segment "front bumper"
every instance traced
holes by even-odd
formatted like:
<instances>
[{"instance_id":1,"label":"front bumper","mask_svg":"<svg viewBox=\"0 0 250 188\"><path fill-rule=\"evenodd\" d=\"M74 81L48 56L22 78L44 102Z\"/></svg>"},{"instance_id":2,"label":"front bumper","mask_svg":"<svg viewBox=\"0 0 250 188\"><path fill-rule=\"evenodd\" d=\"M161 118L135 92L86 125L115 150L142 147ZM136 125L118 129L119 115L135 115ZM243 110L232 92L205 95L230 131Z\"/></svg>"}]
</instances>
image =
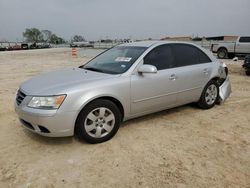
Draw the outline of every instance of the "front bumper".
<instances>
[{"instance_id":1,"label":"front bumper","mask_svg":"<svg viewBox=\"0 0 250 188\"><path fill-rule=\"evenodd\" d=\"M219 90L219 103L223 103L230 95L232 91L231 88L231 84L229 78L229 76L227 76L224 82L220 85Z\"/></svg>"},{"instance_id":2,"label":"front bumper","mask_svg":"<svg viewBox=\"0 0 250 188\"><path fill-rule=\"evenodd\" d=\"M30 108L23 104L17 105L15 102L15 110L18 116L23 127L33 132L43 136L54 137L61 137L70 136L74 135L74 130L75 122L78 112L74 111L75 112L66 112L58 110L45 110Z\"/></svg>"}]
</instances>

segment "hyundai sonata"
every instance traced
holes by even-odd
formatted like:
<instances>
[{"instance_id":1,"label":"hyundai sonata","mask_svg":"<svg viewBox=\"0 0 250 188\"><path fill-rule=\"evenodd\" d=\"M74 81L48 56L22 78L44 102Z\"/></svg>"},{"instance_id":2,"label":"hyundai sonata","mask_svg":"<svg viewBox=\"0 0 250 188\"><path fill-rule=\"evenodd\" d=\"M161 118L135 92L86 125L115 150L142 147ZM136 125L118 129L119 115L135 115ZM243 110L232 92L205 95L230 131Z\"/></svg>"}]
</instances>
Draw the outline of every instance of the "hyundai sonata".
<instances>
[{"instance_id":1,"label":"hyundai sonata","mask_svg":"<svg viewBox=\"0 0 250 188\"><path fill-rule=\"evenodd\" d=\"M201 108L206 109L212 108L215 104L223 102L230 94L231 89L226 66L217 60L211 53L196 45L189 43L181 42L145 41L118 45L108 50L94 58L84 65L77 68L69 68L40 75L33 78L23 83L18 90L15 103L15 108L22 124L26 128L41 135L54 137L69 136L76 135L80 138L90 143L98 143L106 141L112 138L118 130L121 122L133 118L163 110L186 104L196 102Z\"/></svg>"}]
</instances>

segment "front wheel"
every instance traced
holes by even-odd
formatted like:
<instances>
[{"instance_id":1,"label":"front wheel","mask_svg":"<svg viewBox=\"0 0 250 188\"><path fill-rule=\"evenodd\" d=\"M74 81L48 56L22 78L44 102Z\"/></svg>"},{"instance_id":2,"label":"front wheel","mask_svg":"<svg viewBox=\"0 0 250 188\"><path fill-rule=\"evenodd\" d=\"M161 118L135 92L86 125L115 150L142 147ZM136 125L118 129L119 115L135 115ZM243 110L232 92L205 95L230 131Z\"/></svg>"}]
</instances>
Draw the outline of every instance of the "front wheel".
<instances>
[{"instance_id":1,"label":"front wheel","mask_svg":"<svg viewBox=\"0 0 250 188\"><path fill-rule=\"evenodd\" d=\"M100 99L94 101L90 103L82 110L78 116L76 123L75 129L75 133L79 139L84 140L87 142L92 143L99 143L104 142L112 138L117 132L119 128L121 121L121 114L118 108L113 102L112 102L108 100Z\"/></svg>"},{"instance_id":2,"label":"front wheel","mask_svg":"<svg viewBox=\"0 0 250 188\"><path fill-rule=\"evenodd\" d=\"M203 91L199 101L198 104L201 108L205 109L209 109L213 107L218 100L219 94L219 90L218 83L216 81L212 80L205 86L205 87Z\"/></svg>"},{"instance_id":3,"label":"front wheel","mask_svg":"<svg viewBox=\"0 0 250 188\"><path fill-rule=\"evenodd\" d=\"M250 70L247 70L246 73L246 75L250 76Z\"/></svg>"}]
</instances>

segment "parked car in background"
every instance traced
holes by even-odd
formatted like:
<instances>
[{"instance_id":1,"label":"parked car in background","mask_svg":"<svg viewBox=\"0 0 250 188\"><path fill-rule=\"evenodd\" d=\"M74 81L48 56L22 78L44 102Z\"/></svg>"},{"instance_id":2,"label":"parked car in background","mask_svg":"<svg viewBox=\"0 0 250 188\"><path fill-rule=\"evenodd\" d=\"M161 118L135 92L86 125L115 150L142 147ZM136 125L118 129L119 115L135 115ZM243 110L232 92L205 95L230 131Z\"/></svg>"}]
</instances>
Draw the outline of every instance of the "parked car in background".
<instances>
[{"instance_id":1,"label":"parked car in background","mask_svg":"<svg viewBox=\"0 0 250 188\"><path fill-rule=\"evenodd\" d=\"M250 56L246 56L245 61L244 59L244 64L241 66L245 69L246 75L249 75L250 77Z\"/></svg>"},{"instance_id":2,"label":"parked car in background","mask_svg":"<svg viewBox=\"0 0 250 188\"><path fill-rule=\"evenodd\" d=\"M226 66L219 61L208 51L194 44L181 42L147 41L119 45L108 50L89 61L88 63L77 68L72 68L44 74L33 78L22 84L18 90L15 103L15 109L23 126L28 129L41 135L48 136L71 136L75 134L81 139L91 143L98 143L106 141L112 138L118 130L121 122L130 119L163 110L190 103L196 102L201 108L206 109L212 108L215 104L224 101L231 94L231 88Z\"/></svg>"},{"instance_id":3,"label":"parked car in background","mask_svg":"<svg viewBox=\"0 0 250 188\"><path fill-rule=\"evenodd\" d=\"M212 44L211 49L213 53L217 53L218 58L222 58L220 59L227 58L232 58L236 56L234 55L245 56L248 54L250 54L250 36L243 36L241 37L237 37L239 38L235 41L237 42L221 42L216 44Z\"/></svg>"},{"instance_id":4,"label":"parked car in background","mask_svg":"<svg viewBox=\"0 0 250 188\"><path fill-rule=\"evenodd\" d=\"M6 51L6 47L2 46L0 46L0 51Z\"/></svg>"},{"instance_id":5,"label":"parked car in background","mask_svg":"<svg viewBox=\"0 0 250 188\"><path fill-rule=\"evenodd\" d=\"M7 49L8 51L17 50L22 50L21 45L15 44L16 45L8 46Z\"/></svg>"},{"instance_id":6,"label":"parked car in background","mask_svg":"<svg viewBox=\"0 0 250 188\"><path fill-rule=\"evenodd\" d=\"M22 43L21 45L21 49L25 50L29 49L28 43Z\"/></svg>"},{"instance_id":7,"label":"parked car in background","mask_svg":"<svg viewBox=\"0 0 250 188\"><path fill-rule=\"evenodd\" d=\"M70 44L70 47L73 48L77 47L81 48L86 47L94 47L94 45L92 43L85 41L81 42L74 42Z\"/></svg>"},{"instance_id":8,"label":"parked car in background","mask_svg":"<svg viewBox=\"0 0 250 188\"><path fill-rule=\"evenodd\" d=\"M40 49L51 48L51 45L48 43L32 43L29 47L29 49Z\"/></svg>"}]
</instances>

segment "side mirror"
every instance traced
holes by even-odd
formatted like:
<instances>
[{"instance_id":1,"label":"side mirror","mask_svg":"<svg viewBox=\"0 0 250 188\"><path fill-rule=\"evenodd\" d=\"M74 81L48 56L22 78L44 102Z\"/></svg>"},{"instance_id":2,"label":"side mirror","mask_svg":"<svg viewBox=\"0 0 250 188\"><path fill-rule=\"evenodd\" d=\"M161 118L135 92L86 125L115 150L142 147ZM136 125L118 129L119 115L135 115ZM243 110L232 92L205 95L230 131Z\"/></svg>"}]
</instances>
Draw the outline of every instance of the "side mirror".
<instances>
[{"instance_id":1,"label":"side mirror","mask_svg":"<svg viewBox=\"0 0 250 188\"><path fill-rule=\"evenodd\" d=\"M140 66L138 70L139 73L157 73L157 68L155 66L151 65L143 64L145 65Z\"/></svg>"}]
</instances>

